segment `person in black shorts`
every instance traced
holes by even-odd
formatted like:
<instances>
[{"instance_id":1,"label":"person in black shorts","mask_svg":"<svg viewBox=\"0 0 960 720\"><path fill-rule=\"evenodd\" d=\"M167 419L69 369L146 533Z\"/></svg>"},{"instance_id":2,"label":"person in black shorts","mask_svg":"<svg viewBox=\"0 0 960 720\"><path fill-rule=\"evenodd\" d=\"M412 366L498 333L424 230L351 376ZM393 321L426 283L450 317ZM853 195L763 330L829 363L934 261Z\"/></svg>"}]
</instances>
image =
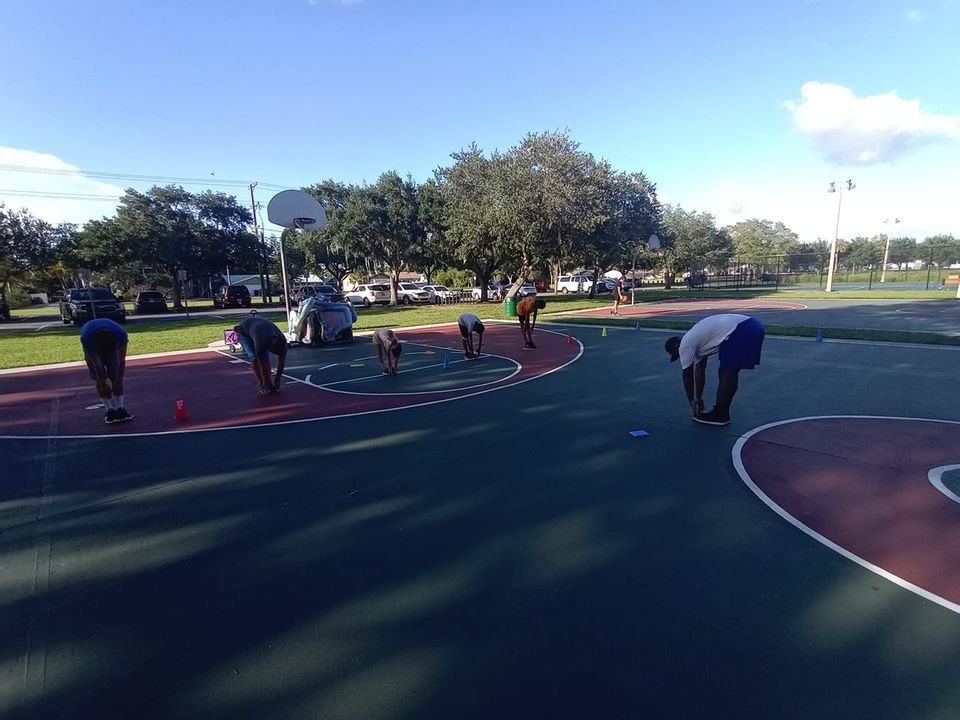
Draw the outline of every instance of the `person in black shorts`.
<instances>
[{"instance_id":1,"label":"person in black shorts","mask_svg":"<svg viewBox=\"0 0 960 720\"><path fill-rule=\"evenodd\" d=\"M125 409L124 387L123 383L128 342L128 335L118 323L106 318L99 318L88 321L81 329L80 338L85 360L91 375L96 384L98 394L106 409L105 422L109 424L131 420L135 417Z\"/></svg>"},{"instance_id":2,"label":"person in black shorts","mask_svg":"<svg viewBox=\"0 0 960 720\"><path fill-rule=\"evenodd\" d=\"M247 357L252 361L252 367L260 387L258 391L261 395L279 391L288 347L286 338L280 329L272 322L256 315L252 314L234 328ZM271 362L268 356L272 353L278 356L276 375L275 379L271 380Z\"/></svg>"},{"instance_id":3,"label":"person in black shorts","mask_svg":"<svg viewBox=\"0 0 960 720\"><path fill-rule=\"evenodd\" d=\"M464 349L464 357L467 359L478 359L480 356L480 350L482 346L483 334L485 329L483 324L478 317L470 313L466 313L459 315L458 324ZM478 337L478 344L475 351L472 338L473 333L476 333Z\"/></svg>"},{"instance_id":4,"label":"person in black shorts","mask_svg":"<svg viewBox=\"0 0 960 720\"><path fill-rule=\"evenodd\" d=\"M524 349L528 350L537 349L533 341L533 331L535 327L538 311L545 308L545 301L541 299L531 296L527 296L518 302L516 308L517 316L520 324L522 336L524 341Z\"/></svg>"}]
</instances>

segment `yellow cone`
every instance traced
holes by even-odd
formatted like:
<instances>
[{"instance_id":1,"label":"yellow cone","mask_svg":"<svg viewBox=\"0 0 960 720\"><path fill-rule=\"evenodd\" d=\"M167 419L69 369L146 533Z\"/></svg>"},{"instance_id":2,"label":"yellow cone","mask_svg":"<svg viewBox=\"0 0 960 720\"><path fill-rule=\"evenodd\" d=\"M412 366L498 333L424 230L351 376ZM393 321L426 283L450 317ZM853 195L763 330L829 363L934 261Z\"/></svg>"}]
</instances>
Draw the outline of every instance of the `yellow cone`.
<instances>
[{"instance_id":1,"label":"yellow cone","mask_svg":"<svg viewBox=\"0 0 960 720\"><path fill-rule=\"evenodd\" d=\"M602 333L601 337L606 337L608 336L608 332L606 327L604 327L602 331Z\"/></svg>"}]
</instances>

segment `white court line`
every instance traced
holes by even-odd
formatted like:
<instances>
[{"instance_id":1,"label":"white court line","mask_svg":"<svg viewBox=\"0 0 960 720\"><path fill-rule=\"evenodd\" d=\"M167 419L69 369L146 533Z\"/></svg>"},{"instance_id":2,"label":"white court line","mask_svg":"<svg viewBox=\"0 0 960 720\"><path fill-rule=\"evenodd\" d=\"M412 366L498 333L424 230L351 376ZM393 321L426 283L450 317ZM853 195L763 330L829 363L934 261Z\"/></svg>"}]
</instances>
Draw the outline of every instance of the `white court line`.
<instances>
[{"instance_id":1,"label":"white court line","mask_svg":"<svg viewBox=\"0 0 960 720\"><path fill-rule=\"evenodd\" d=\"M928 479L935 488L947 497L956 503L960 503L960 496L945 486L942 477L948 472L956 470L960 470L960 464L955 464L936 467L931 469L928 473Z\"/></svg>"},{"instance_id":2,"label":"white court line","mask_svg":"<svg viewBox=\"0 0 960 720\"><path fill-rule=\"evenodd\" d=\"M813 420L836 419L858 419L910 421L960 425L958 421L918 418L883 416L849 415L836 415L834 416L814 416L795 418L771 423L755 428L741 436L733 447L732 456L734 466L743 481L760 500L785 520L803 532L837 553L903 588L956 613L960 613L960 605L939 596L900 577L864 559L832 541L814 530L792 515L768 496L758 487L744 467L742 459L742 449L753 436L767 429L783 425Z\"/></svg>"},{"instance_id":3,"label":"white court line","mask_svg":"<svg viewBox=\"0 0 960 720\"><path fill-rule=\"evenodd\" d=\"M522 366L518 361L502 356L490 354L486 354L482 357L494 357L512 362L516 366L510 375L474 385L462 386L447 389L422 391L388 392L369 392L347 391L334 389L329 386L341 383L331 383L327 385L314 385L314 386L330 392L353 395L372 396L399 396L432 395L449 392L456 392L478 388L485 387L510 380L522 370ZM383 377L382 374L363 378L340 381L344 383ZM407 373L430 368L442 367L442 364L427 366L406 371ZM454 362L469 362L465 359Z\"/></svg>"},{"instance_id":4,"label":"white court line","mask_svg":"<svg viewBox=\"0 0 960 720\"><path fill-rule=\"evenodd\" d=\"M460 395L401 406L318 417L221 427L99 435L57 435L57 439L71 440L76 439L106 439L176 435L192 433L220 432L282 426L363 416L416 408L451 402L513 387L548 376L565 368L580 359L585 351L582 342L574 338L579 348L577 355L561 365L545 372L513 383L491 387ZM48 440L51 436L0 435L0 440ZM566 334L544 329L543 332L562 336ZM304 383L299 379L284 375L284 377L299 383ZM427 327L451 326L451 322ZM229 358L225 353L215 352ZM317 387L312 384L307 387Z\"/></svg>"}]
</instances>

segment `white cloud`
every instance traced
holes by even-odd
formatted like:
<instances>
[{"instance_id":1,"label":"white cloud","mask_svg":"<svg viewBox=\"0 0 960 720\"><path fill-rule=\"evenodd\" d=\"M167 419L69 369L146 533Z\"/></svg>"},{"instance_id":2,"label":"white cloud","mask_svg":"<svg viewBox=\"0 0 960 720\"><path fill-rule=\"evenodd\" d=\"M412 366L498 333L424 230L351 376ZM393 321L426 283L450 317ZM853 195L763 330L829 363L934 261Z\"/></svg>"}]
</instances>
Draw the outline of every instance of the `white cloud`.
<instances>
[{"instance_id":1,"label":"white cloud","mask_svg":"<svg viewBox=\"0 0 960 720\"><path fill-rule=\"evenodd\" d=\"M34 215L51 223L71 222L79 224L113 214L117 205L116 199L124 193L123 188L87 177L77 166L69 164L55 155L14 148L0 146L0 200L9 208L26 208Z\"/></svg>"},{"instance_id":2,"label":"white cloud","mask_svg":"<svg viewBox=\"0 0 960 720\"><path fill-rule=\"evenodd\" d=\"M798 130L809 137L825 159L836 164L863 165L888 162L921 145L960 138L960 117L931 114L921 109L919 101L901 99L895 92L858 98L850 89L839 85L815 82L803 84L801 91L803 98L801 102L788 101L783 104L791 114Z\"/></svg>"},{"instance_id":3,"label":"white cloud","mask_svg":"<svg viewBox=\"0 0 960 720\"><path fill-rule=\"evenodd\" d=\"M915 9L910 9L907 14L907 19L912 22L919 22L924 19L924 15L920 11Z\"/></svg>"}]
</instances>

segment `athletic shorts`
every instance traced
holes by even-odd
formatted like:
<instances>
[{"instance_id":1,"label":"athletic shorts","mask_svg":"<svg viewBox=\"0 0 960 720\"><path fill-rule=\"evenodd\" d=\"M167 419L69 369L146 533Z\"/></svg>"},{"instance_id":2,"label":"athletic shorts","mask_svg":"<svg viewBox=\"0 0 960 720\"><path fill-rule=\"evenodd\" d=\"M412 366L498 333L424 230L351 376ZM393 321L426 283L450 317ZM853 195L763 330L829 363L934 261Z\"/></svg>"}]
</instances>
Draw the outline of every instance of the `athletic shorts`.
<instances>
[{"instance_id":1,"label":"athletic shorts","mask_svg":"<svg viewBox=\"0 0 960 720\"><path fill-rule=\"evenodd\" d=\"M242 334L239 334L239 343L250 361L256 359L256 352L252 340Z\"/></svg>"},{"instance_id":2,"label":"athletic shorts","mask_svg":"<svg viewBox=\"0 0 960 720\"><path fill-rule=\"evenodd\" d=\"M97 356L93 362L101 362L105 369L107 378L113 383L117 382L119 375L120 360L119 359L119 353L114 353L105 359ZM86 359L91 378L96 380L96 375L88 355Z\"/></svg>"},{"instance_id":3,"label":"athletic shorts","mask_svg":"<svg viewBox=\"0 0 960 720\"><path fill-rule=\"evenodd\" d=\"M745 369L751 369L760 364L762 345L765 335L764 326L757 320L751 317L739 323L732 333L721 345L719 351L719 371L737 371Z\"/></svg>"}]
</instances>

